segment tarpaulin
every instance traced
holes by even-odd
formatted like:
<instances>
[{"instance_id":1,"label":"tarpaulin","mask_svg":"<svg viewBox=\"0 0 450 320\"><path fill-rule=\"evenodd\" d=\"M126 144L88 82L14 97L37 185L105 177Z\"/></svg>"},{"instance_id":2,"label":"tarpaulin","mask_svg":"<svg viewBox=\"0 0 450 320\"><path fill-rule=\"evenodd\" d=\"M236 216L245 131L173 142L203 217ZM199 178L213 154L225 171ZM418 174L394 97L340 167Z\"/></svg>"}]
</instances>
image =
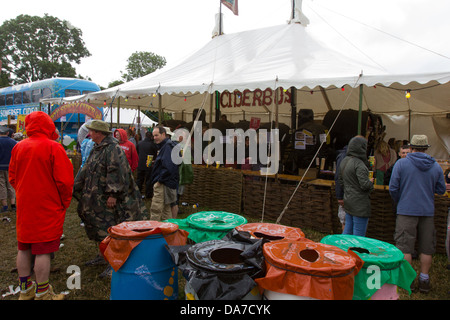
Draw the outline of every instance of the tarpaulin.
<instances>
[{"instance_id":1,"label":"tarpaulin","mask_svg":"<svg viewBox=\"0 0 450 320\"><path fill-rule=\"evenodd\" d=\"M301 229L293 227L270 223L248 223L236 227L236 230L241 231L249 232L253 237L258 238L263 238L269 240L299 240L305 238L305 236Z\"/></svg>"},{"instance_id":2,"label":"tarpaulin","mask_svg":"<svg viewBox=\"0 0 450 320\"><path fill-rule=\"evenodd\" d=\"M242 216L232 213L220 211L203 211L193 214L192 214L185 219L168 219L167 222L173 223L178 225L180 229L186 230L189 234L188 238L197 243L212 240L220 240L229 232L237 226L247 223L247 220Z\"/></svg>"},{"instance_id":3,"label":"tarpaulin","mask_svg":"<svg viewBox=\"0 0 450 320\"><path fill-rule=\"evenodd\" d=\"M346 251L354 251L364 262L363 269L355 278L355 284L353 300L367 300L378 290L385 284L391 284L399 286L411 293L410 285L414 280L416 276L416 272L409 263L405 260L402 252L392 244L374 239L365 237L350 235L330 235L323 238L320 242L325 244L334 245ZM379 283L374 283L374 274L378 269L380 272L380 277L376 279Z\"/></svg>"},{"instance_id":4,"label":"tarpaulin","mask_svg":"<svg viewBox=\"0 0 450 320\"><path fill-rule=\"evenodd\" d=\"M100 250L105 259L107 260L113 269L117 272L126 261L133 249L141 243L146 238L154 236L163 236L168 244L168 245L179 246L185 245L188 237L188 232L184 230L180 230L177 224L155 221L131 221L121 223L108 229L109 235L100 244Z\"/></svg>"},{"instance_id":5,"label":"tarpaulin","mask_svg":"<svg viewBox=\"0 0 450 320\"><path fill-rule=\"evenodd\" d=\"M363 261L353 252L346 252L334 246L314 242L307 239L297 241L284 240L269 242L264 244L263 250L267 271L265 277L261 278L255 280L261 289L282 293L324 300L351 300L353 295L354 278L363 265Z\"/></svg>"}]
</instances>

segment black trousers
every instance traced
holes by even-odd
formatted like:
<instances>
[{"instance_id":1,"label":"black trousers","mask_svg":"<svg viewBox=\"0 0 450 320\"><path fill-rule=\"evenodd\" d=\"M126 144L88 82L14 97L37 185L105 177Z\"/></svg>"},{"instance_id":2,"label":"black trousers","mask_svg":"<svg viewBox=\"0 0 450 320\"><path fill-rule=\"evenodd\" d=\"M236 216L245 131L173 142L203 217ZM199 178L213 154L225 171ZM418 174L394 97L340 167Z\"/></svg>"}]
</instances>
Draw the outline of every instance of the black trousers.
<instances>
[{"instance_id":1,"label":"black trousers","mask_svg":"<svg viewBox=\"0 0 450 320\"><path fill-rule=\"evenodd\" d=\"M152 198L153 196L153 187L151 183L151 175L152 171L151 169L145 170L139 170L138 168L137 173L137 178L136 182L140 191L143 196L144 194L146 198ZM142 188L145 186L145 189Z\"/></svg>"}]
</instances>

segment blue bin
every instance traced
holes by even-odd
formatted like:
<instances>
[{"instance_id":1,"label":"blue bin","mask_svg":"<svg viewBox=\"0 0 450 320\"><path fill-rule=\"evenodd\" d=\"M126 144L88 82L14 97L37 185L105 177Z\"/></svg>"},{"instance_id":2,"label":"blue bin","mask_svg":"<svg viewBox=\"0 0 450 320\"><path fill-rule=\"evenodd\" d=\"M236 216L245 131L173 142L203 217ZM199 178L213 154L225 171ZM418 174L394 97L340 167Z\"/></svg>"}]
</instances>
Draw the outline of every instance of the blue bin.
<instances>
[{"instance_id":1,"label":"blue bin","mask_svg":"<svg viewBox=\"0 0 450 320\"><path fill-rule=\"evenodd\" d=\"M117 272L113 270L111 282L111 289L110 300L178 300L178 270L170 254L166 248L167 242L162 234L155 234L144 238L139 245L132 250L127 260L120 268Z\"/></svg>"}]
</instances>

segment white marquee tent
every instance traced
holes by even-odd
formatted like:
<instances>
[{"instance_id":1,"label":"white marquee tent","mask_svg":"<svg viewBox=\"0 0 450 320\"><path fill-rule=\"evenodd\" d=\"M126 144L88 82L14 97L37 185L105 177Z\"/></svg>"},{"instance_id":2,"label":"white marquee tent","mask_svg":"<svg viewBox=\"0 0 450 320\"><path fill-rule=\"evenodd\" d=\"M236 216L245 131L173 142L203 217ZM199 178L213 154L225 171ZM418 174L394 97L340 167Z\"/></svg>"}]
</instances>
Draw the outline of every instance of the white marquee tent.
<instances>
[{"instance_id":1,"label":"white marquee tent","mask_svg":"<svg viewBox=\"0 0 450 320\"><path fill-rule=\"evenodd\" d=\"M432 53L416 48L405 49L403 42L385 48L391 63L397 66L394 72L374 60L371 55L357 49L349 42L332 33L316 33L313 25L305 26L292 22L287 24L217 36L183 62L173 67L167 67L148 75L119 86L81 96L67 98L66 101L87 100L100 106L105 103L121 108L158 110L162 112L172 112L176 119L191 121L194 109L204 108L207 113L206 121L214 121L216 107L233 122L258 116L263 121L275 120L290 125L292 105L299 109L313 109L318 120L330 110L351 109L357 110L361 108L383 116L387 124L387 138L408 139L410 134L422 133L425 126L429 134L434 134L430 142L434 147L429 151L437 158L448 158L450 151L450 119L446 117L450 112L450 59L442 57L438 70L429 66L426 62L429 57L436 58ZM417 54L418 60L425 62L410 65L402 52ZM411 92L411 99L404 98L407 91Z\"/></svg>"},{"instance_id":2,"label":"white marquee tent","mask_svg":"<svg viewBox=\"0 0 450 320\"><path fill-rule=\"evenodd\" d=\"M140 127L150 127L154 124L158 123L152 120L141 111L136 109L132 109L114 108L108 110L107 111L105 107L104 114L104 121L111 123L117 124L118 122L121 124L132 125L136 126L140 123ZM119 118L117 113L119 109ZM140 116L140 122L137 121Z\"/></svg>"}]
</instances>

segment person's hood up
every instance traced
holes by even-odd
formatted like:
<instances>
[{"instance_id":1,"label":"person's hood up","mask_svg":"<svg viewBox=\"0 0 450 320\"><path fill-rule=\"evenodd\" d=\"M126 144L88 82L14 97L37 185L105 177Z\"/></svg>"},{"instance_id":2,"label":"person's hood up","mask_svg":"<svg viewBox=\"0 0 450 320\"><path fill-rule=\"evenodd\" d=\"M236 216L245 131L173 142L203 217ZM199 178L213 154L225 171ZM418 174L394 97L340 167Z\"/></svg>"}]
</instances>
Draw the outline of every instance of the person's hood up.
<instances>
[{"instance_id":1,"label":"person's hood up","mask_svg":"<svg viewBox=\"0 0 450 320\"><path fill-rule=\"evenodd\" d=\"M350 140L350 141L348 145L347 152L347 156L352 156L360 159L365 162L367 161L367 141L365 138L361 137L355 137Z\"/></svg>"},{"instance_id":2,"label":"person's hood up","mask_svg":"<svg viewBox=\"0 0 450 320\"><path fill-rule=\"evenodd\" d=\"M58 136L56 132L56 128L54 123L50 116L44 112L40 111L36 111L29 114L25 117L25 125L26 133L28 137L35 137L41 135L53 140L57 140Z\"/></svg>"},{"instance_id":3,"label":"person's hood up","mask_svg":"<svg viewBox=\"0 0 450 320\"><path fill-rule=\"evenodd\" d=\"M120 128L116 130L119 132L121 139L120 143L122 143L122 144L128 141L128 139L126 131L124 129L120 129Z\"/></svg>"},{"instance_id":4,"label":"person's hood up","mask_svg":"<svg viewBox=\"0 0 450 320\"><path fill-rule=\"evenodd\" d=\"M407 154L407 159L409 159L413 164L417 168L422 171L427 171L434 165L435 159L433 158L429 155L425 153L419 152L414 152Z\"/></svg>"}]
</instances>

